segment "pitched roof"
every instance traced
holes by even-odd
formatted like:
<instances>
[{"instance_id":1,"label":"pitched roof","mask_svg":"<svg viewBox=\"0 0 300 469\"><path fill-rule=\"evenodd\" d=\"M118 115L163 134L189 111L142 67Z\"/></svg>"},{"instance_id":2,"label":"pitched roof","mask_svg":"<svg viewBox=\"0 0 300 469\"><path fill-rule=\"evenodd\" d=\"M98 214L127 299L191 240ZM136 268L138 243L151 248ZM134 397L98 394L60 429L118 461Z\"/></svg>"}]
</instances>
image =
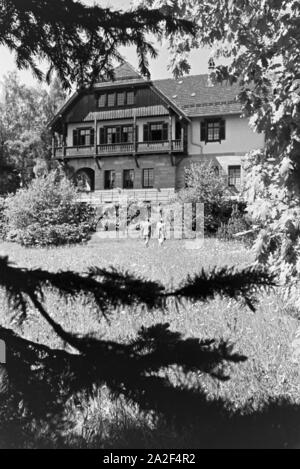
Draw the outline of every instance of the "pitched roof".
<instances>
[{"instance_id":1,"label":"pitched roof","mask_svg":"<svg viewBox=\"0 0 300 469\"><path fill-rule=\"evenodd\" d=\"M231 114L239 114L241 111L241 105L236 98L240 90L238 84L231 85L226 83L209 86L209 75L202 75L186 76L178 80L172 79L167 79L150 81L143 78L128 62L125 62L114 69L115 77L115 81L105 81L99 82L94 85L94 89L98 89L131 85L137 86L142 84L149 85L160 95L164 102L181 114L181 116L189 120L189 117L198 116L207 116ZM60 117L73 103L80 93L76 91L47 126L52 127ZM106 118L103 113L96 113ZM91 112L85 119L90 117Z\"/></svg>"},{"instance_id":2,"label":"pitched roof","mask_svg":"<svg viewBox=\"0 0 300 469\"><path fill-rule=\"evenodd\" d=\"M239 92L239 87L237 84L231 85L227 83L220 84L216 84L209 86L209 75L195 75L181 78L177 80L172 79L156 80L152 82L166 97L181 109L188 116L194 116L222 114L235 114L241 112L241 106L236 97Z\"/></svg>"}]
</instances>

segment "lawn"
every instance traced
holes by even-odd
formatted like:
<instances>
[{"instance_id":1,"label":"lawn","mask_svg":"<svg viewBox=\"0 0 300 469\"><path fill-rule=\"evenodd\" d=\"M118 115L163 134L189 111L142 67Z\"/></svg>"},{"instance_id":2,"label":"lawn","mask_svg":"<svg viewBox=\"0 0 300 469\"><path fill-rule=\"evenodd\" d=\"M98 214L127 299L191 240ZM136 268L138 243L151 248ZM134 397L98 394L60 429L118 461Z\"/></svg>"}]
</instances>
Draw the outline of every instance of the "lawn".
<instances>
[{"instance_id":1,"label":"lawn","mask_svg":"<svg viewBox=\"0 0 300 469\"><path fill-rule=\"evenodd\" d=\"M225 371L230 378L226 381L219 381L204 373L188 372L174 365L160 372L166 375L175 389L201 389L201 396L205 395L205 406L196 404L194 411L196 417L181 423L179 427L178 421L148 412L142 412L138 405L127 400L121 395L113 397L106 385L93 388L92 395L81 395L71 399L66 404L64 418L73 423L66 433L51 429L41 427L36 433L34 442L23 443L29 446L68 446L117 448L152 447L186 448L232 446L257 446L294 447L300 442L300 422L298 406L300 402L300 365L293 358L292 347L300 323L294 310L287 307L277 292L269 292L260 296L255 314L242 303L221 298L205 303L182 303L177 309L170 304L166 311L148 311L138 306L134 308L124 307L109 312L109 321L102 317L92 304L87 304L79 298L74 302L67 303L50 292L45 299L46 308L65 329L80 334L89 334L94 337L125 343L135 339L142 326L147 327L159 323L169 323L171 331L181 332L183 338L211 339L228 341L234 346L233 351L248 357L244 362L226 366ZM68 270L84 272L91 266L116 269L129 272L149 280L159 281L167 287L179 285L189 275L214 266L233 265L240 267L248 265L252 260L251 254L242 244L221 242L211 239L206 239L203 246L198 250L187 249L183 241L169 240L160 250L154 240L149 248L145 248L141 240L112 240L92 242L85 246L45 249L27 249L6 242L0 245L0 255L6 255L18 266L43 268L51 271ZM14 330L30 340L54 348L64 349L65 345L33 309L28 319L21 327L13 323ZM4 296L0 291L0 311L1 323L7 327L12 327L11 318ZM222 402L222 410L217 406Z\"/></svg>"}]
</instances>

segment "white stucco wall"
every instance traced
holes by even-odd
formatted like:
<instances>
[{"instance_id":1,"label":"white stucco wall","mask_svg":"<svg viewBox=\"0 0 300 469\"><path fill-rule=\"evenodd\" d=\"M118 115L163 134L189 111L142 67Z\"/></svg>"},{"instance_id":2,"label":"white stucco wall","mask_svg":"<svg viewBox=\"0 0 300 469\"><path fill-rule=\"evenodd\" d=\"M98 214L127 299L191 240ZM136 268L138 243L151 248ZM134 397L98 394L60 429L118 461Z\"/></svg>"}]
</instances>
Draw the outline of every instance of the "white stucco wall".
<instances>
[{"instance_id":1,"label":"white stucco wall","mask_svg":"<svg viewBox=\"0 0 300 469\"><path fill-rule=\"evenodd\" d=\"M248 124L248 119L239 117L238 115L228 115L223 117L225 120L225 132L226 139L220 142L208 142L210 143L201 142L200 137L200 126L201 118L193 118L188 130L188 154L192 155L207 154L238 153L244 153L257 148L262 148L264 144L264 135L253 132L253 131Z\"/></svg>"}]
</instances>

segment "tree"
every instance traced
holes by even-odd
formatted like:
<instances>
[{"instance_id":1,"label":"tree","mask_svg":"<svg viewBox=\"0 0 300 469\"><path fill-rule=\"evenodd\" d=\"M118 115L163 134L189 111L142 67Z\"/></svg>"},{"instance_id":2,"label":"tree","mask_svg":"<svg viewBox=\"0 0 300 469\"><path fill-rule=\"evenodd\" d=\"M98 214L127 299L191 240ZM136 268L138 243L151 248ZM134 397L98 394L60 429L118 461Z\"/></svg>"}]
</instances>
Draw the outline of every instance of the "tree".
<instances>
[{"instance_id":1,"label":"tree","mask_svg":"<svg viewBox=\"0 0 300 469\"><path fill-rule=\"evenodd\" d=\"M0 105L0 137L2 144L2 167L11 168L11 173L19 174L22 184L27 185L35 173L40 174L48 170L51 165L51 136L47 124L56 113L58 109L65 100L66 95L62 88L60 81L56 78L52 81L48 90L41 87L33 88L20 83L17 73L13 72L4 77L2 88L2 101ZM3 193L7 192L6 188L7 184L3 188Z\"/></svg>"},{"instance_id":2,"label":"tree","mask_svg":"<svg viewBox=\"0 0 300 469\"><path fill-rule=\"evenodd\" d=\"M107 75L112 76L112 59L123 61L118 49L120 46L135 45L139 59L139 64L142 74L149 76L147 55L156 56L156 52L152 45L146 38L147 33L152 33L158 36L164 34L168 37L176 31L193 33L193 23L181 19L176 15L170 15L169 9L156 9L150 12L145 8L140 8L126 12L115 11L97 6L86 6L81 1L67 0L3 0L0 7L0 45L4 45L16 54L16 60L18 68L31 68L37 78L42 79L44 75L36 63L41 60L46 61L49 67L45 77L48 82L54 69L64 85L68 87L75 82L79 86L92 83L101 76Z\"/></svg>"},{"instance_id":3,"label":"tree","mask_svg":"<svg viewBox=\"0 0 300 469\"><path fill-rule=\"evenodd\" d=\"M241 90L238 97L242 104L244 115L250 117L250 123L256 131L265 133L265 148L260 151L255 151L249 156L247 164L248 171L246 192L249 213L257 224L257 238L254 247L258 262L267 262L286 284L294 280L298 281L300 272L300 161L299 157L300 145L300 2L295 0L246 0L237 2L232 0L203 1L163 0L146 0L140 3L153 9L170 5L174 14L179 14L187 19L194 18L198 26L196 37L191 37L180 32L173 35L170 42L171 66L176 76L189 70L188 55L191 49L203 46L212 48L215 59L226 59L227 64L216 67L212 77L219 81L239 82Z\"/></svg>"}]
</instances>

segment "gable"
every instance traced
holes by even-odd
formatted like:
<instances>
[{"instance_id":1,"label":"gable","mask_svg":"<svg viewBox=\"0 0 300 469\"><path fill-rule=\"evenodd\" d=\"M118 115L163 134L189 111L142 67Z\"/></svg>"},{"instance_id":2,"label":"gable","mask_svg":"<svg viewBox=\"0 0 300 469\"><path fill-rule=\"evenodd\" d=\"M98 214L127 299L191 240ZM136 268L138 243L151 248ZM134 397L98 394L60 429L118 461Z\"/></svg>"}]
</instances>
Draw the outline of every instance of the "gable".
<instances>
[{"instance_id":1,"label":"gable","mask_svg":"<svg viewBox=\"0 0 300 469\"><path fill-rule=\"evenodd\" d=\"M142 78L140 74L127 62L124 62L124 63L120 65L114 69L114 77L116 81L132 79Z\"/></svg>"}]
</instances>

